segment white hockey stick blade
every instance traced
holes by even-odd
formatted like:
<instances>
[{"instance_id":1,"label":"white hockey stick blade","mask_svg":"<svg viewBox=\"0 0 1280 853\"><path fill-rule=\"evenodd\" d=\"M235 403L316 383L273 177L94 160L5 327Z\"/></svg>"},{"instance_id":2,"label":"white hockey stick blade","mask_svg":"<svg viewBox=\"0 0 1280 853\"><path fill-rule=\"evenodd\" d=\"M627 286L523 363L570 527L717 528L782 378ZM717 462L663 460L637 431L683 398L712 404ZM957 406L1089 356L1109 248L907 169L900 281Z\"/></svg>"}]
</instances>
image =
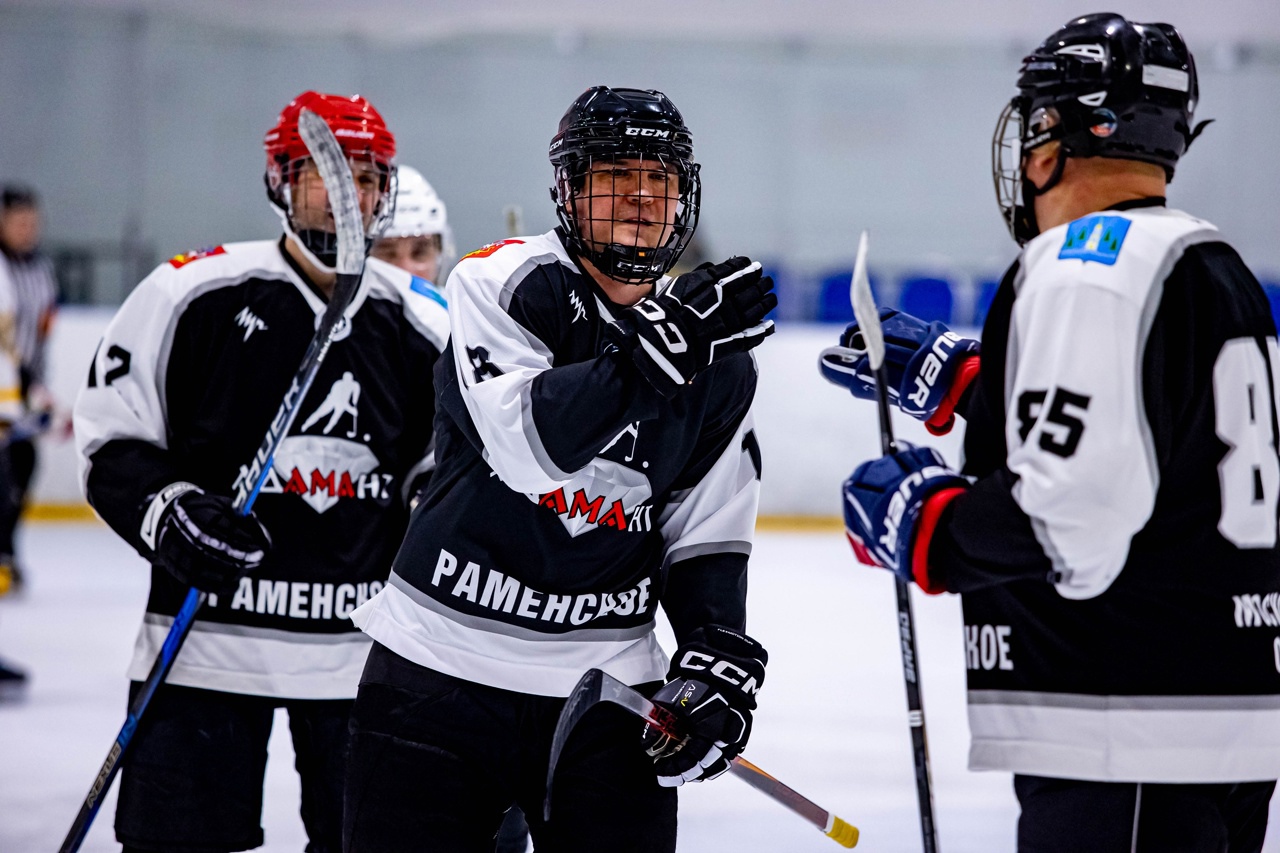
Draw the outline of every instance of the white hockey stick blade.
<instances>
[{"instance_id":1,"label":"white hockey stick blade","mask_svg":"<svg viewBox=\"0 0 1280 853\"><path fill-rule=\"evenodd\" d=\"M300 134L315 163L324 183L335 223L338 247L336 271L340 274L357 275L362 271L365 255L363 219L358 196L348 162L335 136L325 121L312 111L303 109L299 117Z\"/></svg>"},{"instance_id":2,"label":"white hockey stick blade","mask_svg":"<svg viewBox=\"0 0 1280 853\"><path fill-rule=\"evenodd\" d=\"M869 234L867 230L862 230L860 238L850 288L850 299L856 320L864 340L870 366L873 371L877 370L883 362L885 351L884 339L879 318L879 314L871 289L866 267Z\"/></svg>"}]
</instances>

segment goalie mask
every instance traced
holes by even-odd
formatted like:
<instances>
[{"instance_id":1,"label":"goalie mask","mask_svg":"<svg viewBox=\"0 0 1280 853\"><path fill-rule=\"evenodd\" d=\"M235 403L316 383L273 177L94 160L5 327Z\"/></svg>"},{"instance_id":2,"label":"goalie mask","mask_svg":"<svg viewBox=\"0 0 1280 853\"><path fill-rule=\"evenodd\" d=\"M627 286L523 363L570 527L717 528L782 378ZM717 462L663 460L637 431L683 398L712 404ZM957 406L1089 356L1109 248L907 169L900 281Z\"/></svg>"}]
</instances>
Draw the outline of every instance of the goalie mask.
<instances>
[{"instance_id":1,"label":"goalie mask","mask_svg":"<svg viewBox=\"0 0 1280 853\"><path fill-rule=\"evenodd\" d=\"M1059 182L1068 157L1107 157L1136 160L1161 165L1171 181L1177 162L1206 123L1191 129L1199 90L1194 60L1176 28L1164 23L1136 24L1115 13L1098 13L1075 19L1049 37L1023 60L1018 81L1019 92L1002 111L993 140L993 175L998 203L1011 234L1021 246L1039 233L1033 199L1051 189ZM1053 141L1061 143L1056 168L1044 186L1036 187L1023 173L1023 159L1028 152Z\"/></svg>"},{"instance_id":2,"label":"goalie mask","mask_svg":"<svg viewBox=\"0 0 1280 853\"><path fill-rule=\"evenodd\" d=\"M548 151L556 176L551 193L569 250L614 280L636 284L656 281L675 264L695 232L699 215L700 165L694 162L691 135L674 103L659 91L598 86L586 90L566 111Z\"/></svg>"},{"instance_id":3,"label":"goalie mask","mask_svg":"<svg viewBox=\"0 0 1280 853\"><path fill-rule=\"evenodd\" d=\"M350 164L360 200L366 236L366 252L393 215L396 177L395 141L377 110L363 97L330 95L309 91L297 96L281 113L276 125L265 135L266 166L265 181L270 200L286 231L314 264L330 273L337 265L337 239L331 211L317 170L299 132L298 119L302 109L308 109L320 116L333 131Z\"/></svg>"}]
</instances>

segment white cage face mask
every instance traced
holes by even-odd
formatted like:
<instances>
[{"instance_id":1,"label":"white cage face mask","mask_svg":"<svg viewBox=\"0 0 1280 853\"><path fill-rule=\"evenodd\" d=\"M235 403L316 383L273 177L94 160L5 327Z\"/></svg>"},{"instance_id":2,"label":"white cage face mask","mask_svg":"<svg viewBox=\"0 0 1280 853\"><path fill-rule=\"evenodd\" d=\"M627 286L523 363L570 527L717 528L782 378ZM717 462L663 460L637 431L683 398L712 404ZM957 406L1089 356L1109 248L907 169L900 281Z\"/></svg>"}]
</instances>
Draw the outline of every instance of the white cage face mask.
<instances>
[{"instance_id":1,"label":"white cage face mask","mask_svg":"<svg viewBox=\"0 0 1280 853\"><path fill-rule=\"evenodd\" d=\"M1015 97L1002 111L998 119L992 142L992 173L997 202L1009 232L1021 246L1038 233L1033 204L1035 195L1051 188L1060 177L1061 165L1047 184L1039 189L1029 185L1025 175L1024 158L1029 151L1060 137L1061 119L1058 110L1052 107L1043 107L1035 110L1024 124L1021 100Z\"/></svg>"},{"instance_id":2,"label":"white cage face mask","mask_svg":"<svg viewBox=\"0 0 1280 853\"><path fill-rule=\"evenodd\" d=\"M267 175L269 195L286 231L307 256L308 260L322 270L332 272L336 265L337 241L328 196L310 158L300 158L277 168L270 169ZM366 250L393 217L396 183L395 165L389 167L368 156L352 156L348 160L360 199L366 234Z\"/></svg>"},{"instance_id":3,"label":"white cage face mask","mask_svg":"<svg viewBox=\"0 0 1280 853\"><path fill-rule=\"evenodd\" d=\"M1023 120L1015 99L1006 105L999 116L992 141L992 171L995 191L1001 214L1010 233L1016 239L1015 222L1019 205L1021 200L1023 175L1022 158Z\"/></svg>"}]
</instances>

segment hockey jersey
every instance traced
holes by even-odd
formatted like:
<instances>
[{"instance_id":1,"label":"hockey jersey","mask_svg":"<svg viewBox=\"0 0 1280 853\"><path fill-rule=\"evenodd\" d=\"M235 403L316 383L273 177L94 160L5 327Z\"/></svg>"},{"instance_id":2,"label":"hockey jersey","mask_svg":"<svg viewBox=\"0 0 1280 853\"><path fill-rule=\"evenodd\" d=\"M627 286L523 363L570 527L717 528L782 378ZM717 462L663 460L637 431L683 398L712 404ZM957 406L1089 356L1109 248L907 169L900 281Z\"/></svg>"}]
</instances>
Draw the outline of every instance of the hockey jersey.
<instances>
[{"instance_id":1,"label":"hockey jersey","mask_svg":"<svg viewBox=\"0 0 1280 853\"><path fill-rule=\"evenodd\" d=\"M1280 771L1280 550L1277 540L1280 458L1277 453L1280 353L1268 303L1255 278L1213 226L1150 199L1119 206L1044 232L1029 243L1001 284L984 327L982 372L966 406L965 473L979 479L945 512L928 556L950 589L963 593L972 767L1082 780L1202 783L1274 779Z\"/></svg>"},{"instance_id":2,"label":"hockey jersey","mask_svg":"<svg viewBox=\"0 0 1280 853\"><path fill-rule=\"evenodd\" d=\"M449 277L452 339L436 371L438 471L414 516L387 586L351 617L374 639L411 661L470 681L529 694L566 696L586 669L597 667L630 684L662 679L668 663L652 633L660 600L679 636L709 622L744 627L745 575L759 495L760 458L749 410L757 381L754 360L746 353L716 363L669 401L657 393L605 337L606 326L620 310L574 263L557 232L497 243L463 258Z\"/></svg>"},{"instance_id":3,"label":"hockey jersey","mask_svg":"<svg viewBox=\"0 0 1280 853\"><path fill-rule=\"evenodd\" d=\"M350 612L382 587L407 521L405 489L434 463L430 447L434 406L432 370L447 341L448 320L443 298L431 285L371 258L333 344L288 434L281 442L253 510L274 540L264 563L229 596L209 596L168 678L169 683L270 697L316 699L354 697L369 642L349 621ZM325 307L325 301L283 250L283 240L224 245L163 263L126 300L104 334L75 408L75 431L86 495L98 513L146 558L153 555L138 534L149 497L173 481L190 481L210 492L232 494L282 402ZM145 678L187 590L162 568L152 566L151 589L129 676Z\"/></svg>"}]
</instances>

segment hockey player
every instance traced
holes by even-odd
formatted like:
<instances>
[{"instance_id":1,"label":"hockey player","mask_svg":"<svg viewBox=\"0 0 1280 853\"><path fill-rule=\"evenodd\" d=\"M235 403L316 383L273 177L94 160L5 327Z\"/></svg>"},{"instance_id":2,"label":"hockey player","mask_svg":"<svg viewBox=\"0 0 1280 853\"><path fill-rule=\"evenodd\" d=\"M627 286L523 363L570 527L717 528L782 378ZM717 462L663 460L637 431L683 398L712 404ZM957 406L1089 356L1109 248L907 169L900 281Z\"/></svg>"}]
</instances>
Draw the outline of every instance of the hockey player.
<instances>
[{"instance_id":1,"label":"hockey player","mask_svg":"<svg viewBox=\"0 0 1280 853\"><path fill-rule=\"evenodd\" d=\"M856 551L930 591L963 594L973 769L1011 770L1022 811L1017 830L1020 851L1259 851L1280 763L1280 550L1277 546L1277 501L1280 497L1277 415L1280 350L1267 300L1252 274L1212 224L1165 206L1166 181L1202 125L1192 129L1199 88L1193 58L1175 28L1099 13L1070 21L1024 60L1016 94L997 125L994 168L1000 205L1022 254L1005 275L983 330L980 357L975 342L900 315L886 318L891 380L904 411L944 429L951 405L967 419L964 475L959 478L930 448L911 448L859 466L844 486L846 523ZM826 372L862 396L871 393L862 356L852 351L825 359Z\"/></svg>"},{"instance_id":2,"label":"hockey player","mask_svg":"<svg viewBox=\"0 0 1280 853\"><path fill-rule=\"evenodd\" d=\"M370 642L347 619L352 609L381 588L406 523L406 499L426 471L433 416L432 369L447 339L447 314L434 287L371 258L338 335L248 517L234 513L228 495L256 451L291 382L335 284L336 234L323 183L298 133L298 115L307 108L327 121L348 156L369 235L376 235L391 213L395 179L395 141L378 112L363 98L306 92L289 104L265 138L268 196L285 226L280 240L230 244L182 255L162 265L137 287L108 327L75 407L75 428L87 496L99 514L152 564L151 590L130 673L135 684L146 675L188 585L211 592L169 676L147 709L122 779L115 828L125 850L245 851L263 843L260 815L267 741L276 707L288 710L302 793L301 812L313 851L339 851L348 715Z\"/></svg>"},{"instance_id":3,"label":"hockey player","mask_svg":"<svg viewBox=\"0 0 1280 853\"><path fill-rule=\"evenodd\" d=\"M671 786L720 774L746 742L767 655L744 631L746 569L758 499L760 458L749 412L757 377L750 350L773 330L763 316L777 303L758 264L741 257L673 279L665 277L697 225L701 182L689 131L672 102L660 92L598 86L585 91L568 109L550 145L559 228L543 235L504 240L463 257L450 276L452 342L437 371L439 468L412 522L387 586L352 616L375 641L355 706L345 816L348 851L484 850L507 806L517 802L526 812L538 851L672 851L675 843L676 798ZM542 820L549 744L564 698L587 669L597 667L652 694L683 717L690 737L674 745L650 736L647 756L636 719L618 708L601 708L583 720L559 761L552 819ZM680 645L669 666L652 633L659 602L669 617Z\"/></svg>"},{"instance_id":4,"label":"hockey player","mask_svg":"<svg viewBox=\"0 0 1280 853\"><path fill-rule=\"evenodd\" d=\"M398 182L394 217L373 246L372 256L397 266L433 284L443 284L448 265L455 257L454 238L447 221L447 210L444 203L419 171L406 165L400 165L397 170Z\"/></svg>"},{"instance_id":5,"label":"hockey player","mask_svg":"<svg viewBox=\"0 0 1280 853\"><path fill-rule=\"evenodd\" d=\"M454 256L454 244L452 232L448 224L446 206L420 172L404 164L399 164L397 170L397 190L394 216L372 247L372 255L401 268L428 282L442 282L442 273ZM514 805L507 813L497 834L495 853L524 853L528 846L528 831L522 811Z\"/></svg>"}]
</instances>

